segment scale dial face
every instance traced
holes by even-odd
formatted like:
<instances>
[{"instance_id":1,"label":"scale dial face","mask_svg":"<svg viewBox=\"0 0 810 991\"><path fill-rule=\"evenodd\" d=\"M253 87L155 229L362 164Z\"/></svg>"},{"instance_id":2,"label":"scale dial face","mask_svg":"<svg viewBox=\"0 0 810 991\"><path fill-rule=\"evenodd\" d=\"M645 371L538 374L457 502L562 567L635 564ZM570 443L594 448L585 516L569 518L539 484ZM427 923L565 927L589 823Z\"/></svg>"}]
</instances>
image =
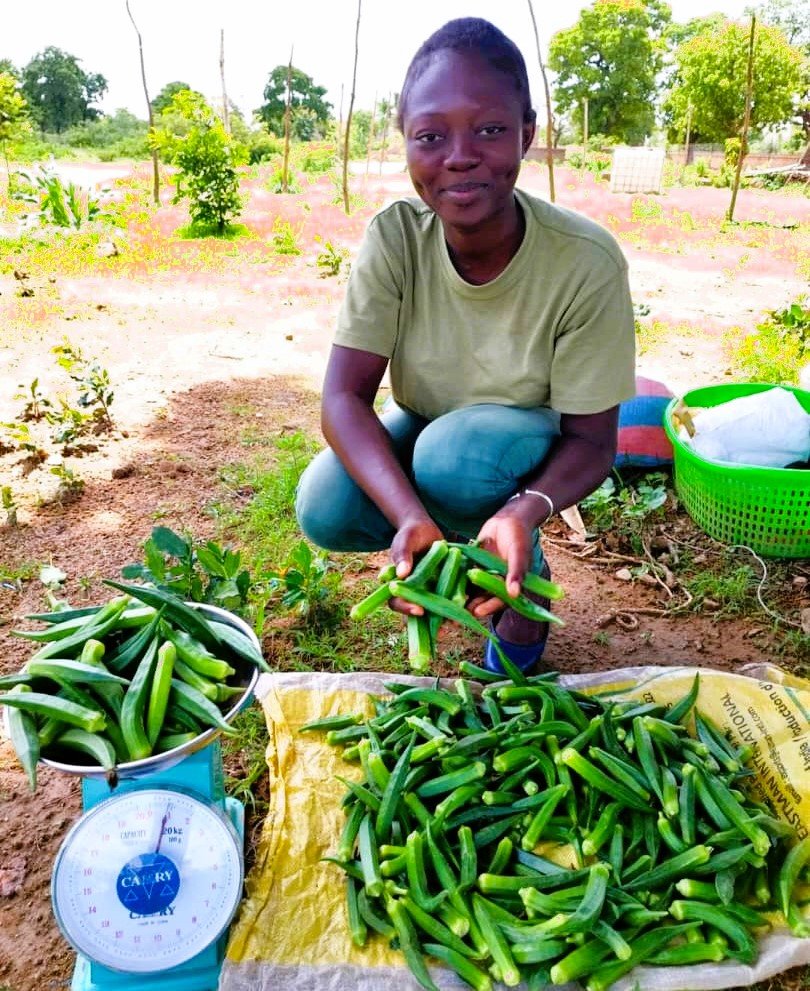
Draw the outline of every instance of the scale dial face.
<instances>
[{"instance_id":1,"label":"scale dial face","mask_svg":"<svg viewBox=\"0 0 810 991\"><path fill-rule=\"evenodd\" d=\"M74 825L63 842L56 859L52 879L52 898L57 923L68 942L87 959L124 973L154 973L185 963L218 939L227 927L241 899L243 876L242 845L229 819L216 807L182 792L162 789L133 790L97 804Z\"/></svg>"}]
</instances>

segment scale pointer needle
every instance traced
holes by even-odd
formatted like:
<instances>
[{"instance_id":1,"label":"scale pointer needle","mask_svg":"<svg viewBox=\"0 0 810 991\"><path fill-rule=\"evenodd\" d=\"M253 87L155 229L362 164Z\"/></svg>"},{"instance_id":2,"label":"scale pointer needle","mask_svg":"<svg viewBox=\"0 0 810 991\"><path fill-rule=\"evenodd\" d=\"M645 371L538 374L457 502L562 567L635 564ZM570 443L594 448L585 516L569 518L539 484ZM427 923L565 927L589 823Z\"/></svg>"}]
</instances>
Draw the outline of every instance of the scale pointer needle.
<instances>
[{"instance_id":1,"label":"scale pointer needle","mask_svg":"<svg viewBox=\"0 0 810 991\"><path fill-rule=\"evenodd\" d=\"M159 853L162 840L167 822L169 818L172 805L171 801L169 801L166 806L166 810L162 818L161 823L160 830L155 850L155 854Z\"/></svg>"}]
</instances>

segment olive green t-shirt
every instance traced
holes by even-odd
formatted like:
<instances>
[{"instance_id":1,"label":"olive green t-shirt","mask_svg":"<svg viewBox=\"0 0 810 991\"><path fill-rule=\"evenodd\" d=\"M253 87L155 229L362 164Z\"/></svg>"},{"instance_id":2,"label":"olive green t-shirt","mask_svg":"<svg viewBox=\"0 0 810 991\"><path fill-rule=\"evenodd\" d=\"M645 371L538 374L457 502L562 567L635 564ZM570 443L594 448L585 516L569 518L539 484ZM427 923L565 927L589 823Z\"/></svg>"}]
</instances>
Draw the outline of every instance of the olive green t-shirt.
<instances>
[{"instance_id":1,"label":"olive green t-shirt","mask_svg":"<svg viewBox=\"0 0 810 991\"><path fill-rule=\"evenodd\" d=\"M565 414L599 413L635 395L635 334L626 260L611 234L586 217L515 190L526 221L525 235L517 253L498 277L483 285L471 285L457 273L450 258L439 217L418 199L404 199L384 208L373 218L351 271L333 343L390 358L391 393L398 404L429 419L472 404L490 403L527 408L548 407Z\"/></svg>"}]
</instances>

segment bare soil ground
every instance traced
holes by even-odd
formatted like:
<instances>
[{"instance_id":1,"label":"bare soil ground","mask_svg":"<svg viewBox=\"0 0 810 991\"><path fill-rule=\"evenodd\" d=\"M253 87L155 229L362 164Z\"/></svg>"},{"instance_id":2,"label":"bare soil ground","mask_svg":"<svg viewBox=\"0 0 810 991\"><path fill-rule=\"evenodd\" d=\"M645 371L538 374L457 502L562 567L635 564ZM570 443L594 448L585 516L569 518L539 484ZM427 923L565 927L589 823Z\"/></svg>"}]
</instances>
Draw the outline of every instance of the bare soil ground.
<instances>
[{"instance_id":1,"label":"bare soil ground","mask_svg":"<svg viewBox=\"0 0 810 991\"><path fill-rule=\"evenodd\" d=\"M41 469L24 476L18 455L0 456L0 483L11 485L19 503L17 528L0 527L0 674L17 669L27 657L26 645L8 632L43 605L38 567L50 562L67 574L63 593L73 602L103 600L105 577L119 577L121 566L140 559L140 547L156 521L203 536L216 533L209 505L222 496L220 468L250 460L249 439L301 430L318 437L318 391L343 286L339 279L320 279L314 261L320 247L315 234L354 251L371 212L391 197L412 194L405 174L355 179L363 203L349 219L332 202L335 190L325 178L283 202L255 180L243 221L265 247L278 217L293 224L303 255L269 261L254 242L219 243L215 263L196 268L188 244L174 241L161 263L138 264L139 245L120 238L117 254L103 267L93 258L85 270L0 272L0 358L4 369L0 420L12 420L21 407L14 387L38 378L44 391L60 388L50 349L66 337L107 368L114 387L116 433L83 458L70 462L85 481L84 493L74 502L52 501L57 479ZM764 311L785 306L807 288L808 237L790 228L810 220L810 200L744 190L737 205L738 230L719 236L711 219L723 217L728 190L684 189L638 200L648 207L639 237L639 209L631 196L609 194L604 185L562 170L557 200L612 227L628 254L635 302L649 307L649 318L680 327L680 332L639 358L639 372L664 380L675 393L725 379L728 369L722 343L724 332L752 330ZM547 550L555 577L569 593L559 611L568 625L552 634L547 653L548 666L568 672L644 663L702 665L732 670L750 661L779 661L768 616L718 620L710 614L665 615L666 590L616 578L625 548L608 540L600 546L600 561L584 556L562 521L549 528ZM39 991L68 987L74 956L57 931L50 907L49 876L60 842L80 811L79 781L44 768L37 793L32 797L8 742L0 742L0 990ZM794 562L784 574L796 608L809 605L807 562ZM667 531L668 540L695 542L696 533L682 514ZM180 209L164 206L157 223L168 234L186 221ZM533 165L522 176L525 188L546 192L544 172Z\"/></svg>"}]
</instances>

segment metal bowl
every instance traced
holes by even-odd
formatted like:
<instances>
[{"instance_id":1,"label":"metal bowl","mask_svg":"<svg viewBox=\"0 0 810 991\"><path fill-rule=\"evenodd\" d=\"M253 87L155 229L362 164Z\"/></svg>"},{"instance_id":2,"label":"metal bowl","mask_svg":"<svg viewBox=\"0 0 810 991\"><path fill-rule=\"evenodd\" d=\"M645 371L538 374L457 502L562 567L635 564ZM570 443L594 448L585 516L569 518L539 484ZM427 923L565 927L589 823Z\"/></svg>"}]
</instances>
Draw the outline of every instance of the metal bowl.
<instances>
[{"instance_id":1,"label":"metal bowl","mask_svg":"<svg viewBox=\"0 0 810 991\"><path fill-rule=\"evenodd\" d=\"M167 751L139 760L116 765L115 772L119 780L139 778L169 769L187 757L213 742L222 732L216 727L203 732L187 743ZM229 722L252 701L254 688L259 676L259 669L248 661L233 654L228 659L237 673L230 679L232 683L244 688L243 694L235 697L229 709L223 712L224 719ZM261 647L260 642L251 627L240 618L222 608L202 603L188 602L189 606L199 609L218 621L229 624L249 638L260 653ZM51 757L40 757L40 763L63 772L93 779L107 780L110 773L100 766L91 763L88 755L88 763L66 763ZM70 758L73 762L82 755L71 751ZM51 747L51 753L57 748Z\"/></svg>"}]
</instances>

